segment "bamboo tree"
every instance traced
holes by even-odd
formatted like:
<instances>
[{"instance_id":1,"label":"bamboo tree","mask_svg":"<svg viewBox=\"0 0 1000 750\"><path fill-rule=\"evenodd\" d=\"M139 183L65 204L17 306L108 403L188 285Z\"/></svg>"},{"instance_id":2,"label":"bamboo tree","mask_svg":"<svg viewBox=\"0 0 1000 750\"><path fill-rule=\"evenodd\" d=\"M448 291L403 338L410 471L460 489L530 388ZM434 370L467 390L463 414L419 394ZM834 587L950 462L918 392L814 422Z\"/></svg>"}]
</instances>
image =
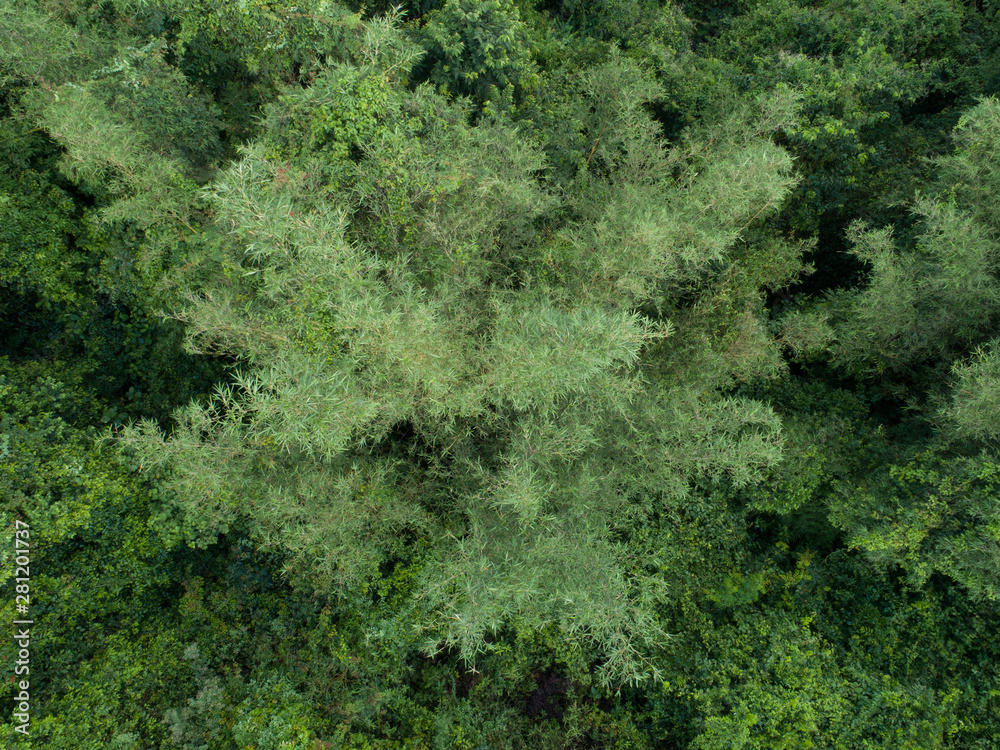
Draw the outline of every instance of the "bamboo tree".
<instances>
[{"instance_id":1,"label":"bamboo tree","mask_svg":"<svg viewBox=\"0 0 1000 750\"><path fill-rule=\"evenodd\" d=\"M309 91L291 90L267 115L271 135L248 147L212 187L214 212L233 237L214 281L192 294L182 312L193 351L224 353L242 362L241 373L209 403L188 406L168 438L149 422L124 430L123 439L163 481L163 533L206 545L230 528L246 528L259 542L285 550L294 580L320 591L345 590L378 580L379 570L412 556L415 541L425 550L408 612L428 654L454 646L472 664L506 627L554 628L600 664L603 683L636 682L656 674L649 657L667 638L655 614L668 589L650 573L656 562L615 540L613 530L639 501L651 512L657 491L682 499L694 478L725 476L738 487L757 481L780 456L780 427L767 406L716 394L714 384L645 377L646 355L685 356L652 344L669 339L673 326L638 310L648 302L678 312L680 294L738 264L730 248L752 222L775 209L791 182L788 159L762 137L795 105L791 98L758 103L749 129L739 124L742 112L722 126L723 151L693 141L677 152L666 151L643 104L656 95L654 83L620 59L582 79L595 113L593 155L571 198L573 220L554 241L566 248L557 263L530 223L557 205L533 178L544 164L538 149L501 120L470 127L466 109L423 87L407 91L404 77L413 62L384 26L366 58L323 70ZM747 347L773 347L766 337L749 338ZM708 328L691 336L713 339Z\"/></svg>"}]
</instances>

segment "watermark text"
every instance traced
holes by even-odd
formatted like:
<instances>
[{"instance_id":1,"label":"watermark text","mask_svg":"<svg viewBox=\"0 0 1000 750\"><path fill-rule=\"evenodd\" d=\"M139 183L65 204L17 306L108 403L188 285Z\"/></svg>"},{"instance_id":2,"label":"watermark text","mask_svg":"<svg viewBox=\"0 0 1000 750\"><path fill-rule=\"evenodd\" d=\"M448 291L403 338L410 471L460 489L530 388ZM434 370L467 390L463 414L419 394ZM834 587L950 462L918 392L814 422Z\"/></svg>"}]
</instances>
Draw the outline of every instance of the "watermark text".
<instances>
[{"instance_id":1,"label":"watermark text","mask_svg":"<svg viewBox=\"0 0 1000 750\"><path fill-rule=\"evenodd\" d=\"M15 523L15 603L19 618L13 622L14 633L13 638L18 647L14 670L16 686L13 717L16 731L25 735L29 735L30 715L30 645L32 620L28 619L30 600L30 547L29 524L18 519Z\"/></svg>"}]
</instances>

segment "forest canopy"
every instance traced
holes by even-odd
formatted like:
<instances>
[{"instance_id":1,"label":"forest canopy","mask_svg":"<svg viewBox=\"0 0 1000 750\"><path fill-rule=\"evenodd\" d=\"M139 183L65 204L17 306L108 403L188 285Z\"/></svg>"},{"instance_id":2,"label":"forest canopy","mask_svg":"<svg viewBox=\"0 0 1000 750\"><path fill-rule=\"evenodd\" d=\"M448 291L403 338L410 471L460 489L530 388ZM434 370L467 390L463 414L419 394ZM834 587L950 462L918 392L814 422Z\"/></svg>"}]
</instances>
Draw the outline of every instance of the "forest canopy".
<instances>
[{"instance_id":1,"label":"forest canopy","mask_svg":"<svg viewBox=\"0 0 1000 750\"><path fill-rule=\"evenodd\" d=\"M402 5L306 1L0 0L0 548L9 623L31 616L30 671L15 640L4 644L7 706L30 686L30 713L0 715L0 735L10 747L136 750L379 748L988 749L1000 745L1000 644L994 634L1000 588L1000 150L999 8L993 0L674 2L655 0L413 0Z\"/></svg>"}]
</instances>

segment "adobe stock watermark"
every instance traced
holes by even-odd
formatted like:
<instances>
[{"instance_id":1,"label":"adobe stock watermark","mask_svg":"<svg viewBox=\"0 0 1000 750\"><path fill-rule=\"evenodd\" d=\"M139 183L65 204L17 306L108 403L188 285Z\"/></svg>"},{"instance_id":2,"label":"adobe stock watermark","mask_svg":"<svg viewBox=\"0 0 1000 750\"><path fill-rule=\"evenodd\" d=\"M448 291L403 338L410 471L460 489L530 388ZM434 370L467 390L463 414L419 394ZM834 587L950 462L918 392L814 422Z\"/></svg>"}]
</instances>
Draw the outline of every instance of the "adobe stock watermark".
<instances>
[{"instance_id":1,"label":"adobe stock watermark","mask_svg":"<svg viewBox=\"0 0 1000 750\"><path fill-rule=\"evenodd\" d=\"M30 557L29 524L20 520L15 520L15 593L15 603L19 618L13 622L14 630L13 638L18 647L14 673L17 692L15 693L13 718L15 723L15 731L28 737L30 721L30 633L32 622L27 616L30 602Z\"/></svg>"}]
</instances>

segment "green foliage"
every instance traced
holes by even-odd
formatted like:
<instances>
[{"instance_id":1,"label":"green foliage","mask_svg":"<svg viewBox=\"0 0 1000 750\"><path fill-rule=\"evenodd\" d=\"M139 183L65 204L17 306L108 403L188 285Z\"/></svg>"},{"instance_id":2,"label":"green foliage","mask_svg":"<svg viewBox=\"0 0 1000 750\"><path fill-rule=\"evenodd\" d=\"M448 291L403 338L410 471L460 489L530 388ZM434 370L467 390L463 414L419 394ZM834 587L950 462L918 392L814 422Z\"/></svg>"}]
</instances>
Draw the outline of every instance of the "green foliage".
<instances>
[{"instance_id":1,"label":"green foliage","mask_svg":"<svg viewBox=\"0 0 1000 750\"><path fill-rule=\"evenodd\" d=\"M13 368L5 361L0 410L2 417L4 512L24 519L41 530L32 555L38 571L32 578L33 591L48 607L48 615L38 621L52 620L36 643L38 660L67 658L80 647L86 652L114 618L139 617L149 613L147 598L168 581L163 551L149 528L146 490L117 461L112 449L95 446L93 431L74 428L69 421L99 422L94 405L77 382L69 386L50 377L32 375L30 367ZM88 629L88 639L77 642L70 631ZM66 648L68 652L57 657L57 650Z\"/></svg>"},{"instance_id":2,"label":"green foliage","mask_svg":"<svg viewBox=\"0 0 1000 750\"><path fill-rule=\"evenodd\" d=\"M788 348L793 359L801 361L820 358L827 350L835 335L829 323L829 316L821 313L799 310L791 310L780 318L781 332L780 340Z\"/></svg>"},{"instance_id":3,"label":"green foliage","mask_svg":"<svg viewBox=\"0 0 1000 750\"><path fill-rule=\"evenodd\" d=\"M555 270L569 272L560 282L578 298L600 300L603 304L638 306L651 303L662 309L692 288L701 291L711 278L723 276L735 243L754 221L777 208L792 185L788 155L762 138L794 114L796 98L787 91L750 103L740 102L727 119L713 124L711 133L692 131L680 148L669 151L658 137L658 128L643 106L659 97L655 83L625 60L616 60L588 72L583 81L593 108L584 123L592 147L570 197L581 221L566 232L568 244L564 263L555 263ZM754 293L773 279L755 279Z\"/></svg>"},{"instance_id":4,"label":"green foliage","mask_svg":"<svg viewBox=\"0 0 1000 750\"><path fill-rule=\"evenodd\" d=\"M986 697L993 667L981 671L990 658L973 644L990 616L931 590L920 593L895 587L889 580L873 575L860 558L839 552L818 561L806 553L792 557L781 544L765 558L764 585L754 598L732 603L725 613L685 612L690 635L679 634L672 647L670 677L660 689L647 691L647 702L636 705L636 714L645 718L651 740L701 748L900 748L989 747L995 733L993 714L997 691ZM968 646L977 652L975 668L963 656Z\"/></svg>"},{"instance_id":5,"label":"green foliage","mask_svg":"<svg viewBox=\"0 0 1000 750\"><path fill-rule=\"evenodd\" d=\"M835 2L807 3L796 0L778 0L754 4L721 25L719 36L707 45L710 53L733 67L722 74L747 91L768 90L782 82L802 92L803 104L799 120L785 129L783 142L795 156L803 179L785 209L781 224L805 235L818 231L824 216L836 220L844 216L875 218L885 206L910 199L920 174L918 160L943 145L932 118L913 118L914 104L928 96L948 97L956 88L949 71L955 58L965 55L969 48L960 32L965 10L946 0L929 0L925 3L880 2L876 3Z\"/></svg>"},{"instance_id":6,"label":"green foliage","mask_svg":"<svg viewBox=\"0 0 1000 750\"><path fill-rule=\"evenodd\" d=\"M47 696L32 713L32 737L50 747L106 747L115 742L131 748L126 736L154 738L161 735L157 706L180 687L183 673L169 655L175 644L169 632L155 637L140 634L140 627L154 630L159 619L162 591L172 583L167 554L150 530L146 489L118 461L115 449L96 444L93 430L75 428L71 423L98 423L95 405L78 382L61 383L28 364L15 367L4 359L0 387L0 492L5 532L3 575L7 581L16 575L13 556L13 518L29 523L32 638L30 672L34 694ZM6 607L7 616L16 620L12 596ZM11 671L15 660L8 654Z\"/></svg>"},{"instance_id":7,"label":"green foliage","mask_svg":"<svg viewBox=\"0 0 1000 750\"><path fill-rule=\"evenodd\" d=\"M139 230L161 225L189 225L197 201L194 183L183 176L179 162L154 154L155 147L140 130L114 113L85 87L68 83L65 88L33 97L31 103L44 128L68 150L60 166L65 176L85 189L107 206L102 213L105 221L133 221ZM144 261L145 270L152 273L159 258Z\"/></svg>"},{"instance_id":8,"label":"green foliage","mask_svg":"<svg viewBox=\"0 0 1000 750\"><path fill-rule=\"evenodd\" d=\"M770 385L765 389L748 389L750 394L770 401L782 419L783 460L760 485L748 488L741 496L753 510L780 515L791 540L813 548L826 546L824 525L831 494L840 482L850 483L855 476L868 470L872 452L881 444L882 429L870 421L867 402L857 394L799 378L793 378L786 382Z\"/></svg>"},{"instance_id":9,"label":"green foliage","mask_svg":"<svg viewBox=\"0 0 1000 750\"><path fill-rule=\"evenodd\" d=\"M344 66L324 70L305 94L287 92L269 111L268 129L273 133L269 154L271 158L296 160L304 154L321 151L333 164L344 161L375 135L380 119L384 119L388 96L387 80L352 67Z\"/></svg>"},{"instance_id":10,"label":"green foliage","mask_svg":"<svg viewBox=\"0 0 1000 750\"><path fill-rule=\"evenodd\" d=\"M219 678L209 669L195 642L183 652L183 659L191 662L198 688L197 694L188 700L187 705L182 708L169 708L164 716L164 722L168 725L170 740L168 745L186 750L206 750L211 747L221 747L227 729L223 715L225 708L225 694Z\"/></svg>"},{"instance_id":11,"label":"green foliage","mask_svg":"<svg viewBox=\"0 0 1000 750\"><path fill-rule=\"evenodd\" d=\"M70 372L93 390L98 424L114 421L100 414L106 405L110 415L166 415L175 404L188 400L194 391L206 390L219 373L217 366L195 361L179 349L182 335L175 324L158 321L148 309L149 273L144 280L137 271L136 238L110 230L97 220L92 211L74 204L70 192L58 185L58 176L49 171L17 170L14 162L4 184L0 246L4 270L0 275L0 314L5 319L4 346L12 358L42 358L59 361L63 379ZM40 170L52 147L51 141L25 156L38 162Z\"/></svg>"},{"instance_id":12,"label":"green foliage","mask_svg":"<svg viewBox=\"0 0 1000 750\"><path fill-rule=\"evenodd\" d=\"M129 218L145 228L171 217L185 224L191 213L180 206L191 201L178 195L184 191L183 169L173 157L184 157L189 166L202 168L219 153L218 123L214 109L177 69L164 63L164 42L158 39L138 47L127 37L116 51L113 37L100 53L93 49L94 66L78 66L69 74L45 77L37 70L23 83L35 84L20 97L29 117L69 149L63 168L67 175L100 199L114 199L131 194L132 202L126 201L110 214L116 218ZM74 45L86 47L96 31L78 18L74 29L57 16L46 20L47 32L66 37ZM14 35L24 54L30 54L32 39ZM140 200L136 193L152 192L152 200Z\"/></svg>"},{"instance_id":13,"label":"green foliage","mask_svg":"<svg viewBox=\"0 0 1000 750\"><path fill-rule=\"evenodd\" d=\"M852 301L847 324L840 327L835 358L858 374L911 373L919 366L954 359L988 334L1000 303L1000 287L994 277L998 246L991 234L951 203L922 202L917 208L928 224L915 253L895 254L890 229L866 231L858 225L852 226L851 234L857 256L872 266L870 283L864 290L843 294L841 299Z\"/></svg>"},{"instance_id":14,"label":"green foliage","mask_svg":"<svg viewBox=\"0 0 1000 750\"><path fill-rule=\"evenodd\" d=\"M469 96L485 114L508 112L534 88L537 75L528 44L528 29L520 19L518 9L512 0L447 0L442 7L427 14L420 32L420 41L427 51L428 80L442 92L457 96Z\"/></svg>"},{"instance_id":15,"label":"green foliage","mask_svg":"<svg viewBox=\"0 0 1000 750\"><path fill-rule=\"evenodd\" d=\"M990 125L998 118L996 102L986 101L967 114L957 132L956 155L940 162L942 197L919 199L914 210L925 226L914 251L894 253L891 228L868 230L853 224L850 234L857 255L872 267L870 281L865 289L848 291L834 298L834 309L842 308L843 321L837 330L839 341L834 360L859 375L912 374L918 367L951 362L990 336L1000 300L1000 288L996 279L998 245L995 230L995 211L983 198L993 181L990 159L981 159L978 152L995 148L996 130Z\"/></svg>"},{"instance_id":16,"label":"green foliage","mask_svg":"<svg viewBox=\"0 0 1000 750\"><path fill-rule=\"evenodd\" d=\"M558 5L560 15L575 27L588 34L623 46L640 48L668 40L674 41L679 38L678 27L683 28L688 25L677 7L671 3L661 3L648 0L598 0L598 2L586 3L579 0L562 0Z\"/></svg>"},{"instance_id":17,"label":"green foliage","mask_svg":"<svg viewBox=\"0 0 1000 750\"><path fill-rule=\"evenodd\" d=\"M217 66L224 53L233 56L253 75L259 74L273 85L308 78L325 62L340 59L346 50L356 50L356 38L360 25L360 18L332 0L314 0L292 3L267 3L255 0L234 4L217 0L199 0L195 2L167 0L156 4L157 10L178 25L176 40L179 53L193 63L197 60L211 68Z\"/></svg>"},{"instance_id":18,"label":"green foliage","mask_svg":"<svg viewBox=\"0 0 1000 750\"><path fill-rule=\"evenodd\" d=\"M99 67L112 51L116 39L99 34L90 34L68 22L69 8L49 9L44 2L5 0L0 5L0 36L7 40L0 51L0 90L6 94L21 87L44 84L64 84ZM83 21L80 26L85 28L87 22Z\"/></svg>"},{"instance_id":19,"label":"green foliage","mask_svg":"<svg viewBox=\"0 0 1000 750\"><path fill-rule=\"evenodd\" d=\"M74 748L85 750L112 747L127 750L159 745L165 739L166 729L158 710L161 705L175 702L191 679L191 671L179 659L182 646L170 632L142 634L128 631L109 636L102 652L94 658L76 665L74 672L61 678L57 694L49 693L45 711L31 717L31 740L59 750Z\"/></svg>"},{"instance_id":20,"label":"green foliage","mask_svg":"<svg viewBox=\"0 0 1000 750\"><path fill-rule=\"evenodd\" d=\"M263 684L251 684L248 689L251 695L238 707L239 718L232 730L237 747L243 748L254 747L259 743L281 750L293 750L313 744L314 735L308 726L314 721L310 707L284 680L270 680Z\"/></svg>"},{"instance_id":21,"label":"green foliage","mask_svg":"<svg viewBox=\"0 0 1000 750\"><path fill-rule=\"evenodd\" d=\"M878 563L902 565L914 586L923 585L935 572L948 575L964 587L972 598L996 600L1000 591L997 585L1000 559L994 551L997 541L997 495L998 467L990 455L977 458L945 458L929 451L912 457L909 461L891 464L852 494L850 502L839 502L831 518L849 533L849 544L864 550Z\"/></svg>"},{"instance_id":22,"label":"green foliage","mask_svg":"<svg viewBox=\"0 0 1000 750\"><path fill-rule=\"evenodd\" d=\"M32 523L32 744L64 748L293 749L843 748L995 748L998 744L997 537L997 140L996 63L996 3L771 0L679 7L644 0L408 2L405 12L377 3L139 0L0 3L0 316L0 490L4 580L12 578L12 517ZM855 256L840 253L845 228Z\"/></svg>"},{"instance_id":23,"label":"green foliage","mask_svg":"<svg viewBox=\"0 0 1000 750\"><path fill-rule=\"evenodd\" d=\"M154 149L164 155L182 159L192 169L204 169L217 159L221 150L219 135L220 124L217 110L198 89L190 84L179 70L164 61L165 43L158 38L140 49L126 48L121 55L94 74L95 82L90 89L93 95L102 96L111 111L119 114L142 131Z\"/></svg>"},{"instance_id":24,"label":"green foliage","mask_svg":"<svg viewBox=\"0 0 1000 750\"><path fill-rule=\"evenodd\" d=\"M968 360L956 362L952 369L952 374L955 379L950 402L943 404L936 417L957 438L992 444L1000 438L1000 423L997 418L1000 407L1000 380L1000 363L995 346L995 341L991 341L987 348L978 349Z\"/></svg>"},{"instance_id":25,"label":"green foliage","mask_svg":"<svg viewBox=\"0 0 1000 750\"><path fill-rule=\"evenodd\" d=\"M126 429L122 436L162 485L155 517L166 541L205 546L238 527L286 552L295 581L319 591L375 585L382 570L419 540L429 551L404 617L417 620L427 654L453 647L471 664L494 649L490 641L508 626L555 630L589 658L600 661L601 683L640 680L655 672L646 653L665 637L652 610L664 587L609 534L625 498L657 488L684 497L689 478L724 475L738 488L754 482L780 457L778 424L768 409L744 399L721 399L710 390L646 382L639 367L643 347L669 334L670 327L630 309L646 303L664 306L729 264L728 248L757 217L774 211L790 185L788 157L761 137L794 111L793 96L762 99L751 106L753 125L742 124L742 110L722 125L720 155L697 142L668 155L643 104L655 96L655 84L619 59L583 77L596 140L569 202L574 218L562 237L578 250L554 268L530 223L554 201L531 178L544 163L534 147L501 121L469 127L464 112L422 86L411 93L396 82L411 58L386 28L361 67L334 67L267 113L277 135L249 147L215 187L215 213L242 241L230 245L216 281L201 289L181 315L196 351L227 353L247 366L209 402L186 407L168 437L150 422ZM790 245L788 259L770 268L751 265L742 279L746 296L799 270ZM725 347L771 347L761 327L745 312L746 343L736 331ZM743 378L755 371L735 358L730 369ZM600 582L577 574L592 569L603 570ZM701 335L710 345L719 333L708 326Z\"/></svg>"},{"instance_id":26,"label":"green foliage","mask_svg":"<svg viewBox=\"0 0 1000 750\"><path fill-rule=\"evenodd\" d=\"M74 207L71 197L33 169L4 174L0 181L0 285L5 302L18 294L35 294L41 304L50 307L63 303L72 303L78 296L83 274L81 258L70 251L69 245L73 236L83 232L74 214ZM27 137L22 129L14 136Z\"/></svg>"},{"instance_id":27,"label":"green foliage","mask_svg":"<svg viewBox=\"0 0 1000 750\"><path fill-rule=\"evenodd\" d=\"M940 172L939 189L943 195L953 199L971 214L975 222L985 225L995 232L1000 226L1000 215L992 199L1000 185L1000 171L995 164L1000 142L1000 101L995 97L981 98L978 103L963 113L952 135L955 148L953 154L943 156L935 161Z\"/></svg>"}]
</instances>

